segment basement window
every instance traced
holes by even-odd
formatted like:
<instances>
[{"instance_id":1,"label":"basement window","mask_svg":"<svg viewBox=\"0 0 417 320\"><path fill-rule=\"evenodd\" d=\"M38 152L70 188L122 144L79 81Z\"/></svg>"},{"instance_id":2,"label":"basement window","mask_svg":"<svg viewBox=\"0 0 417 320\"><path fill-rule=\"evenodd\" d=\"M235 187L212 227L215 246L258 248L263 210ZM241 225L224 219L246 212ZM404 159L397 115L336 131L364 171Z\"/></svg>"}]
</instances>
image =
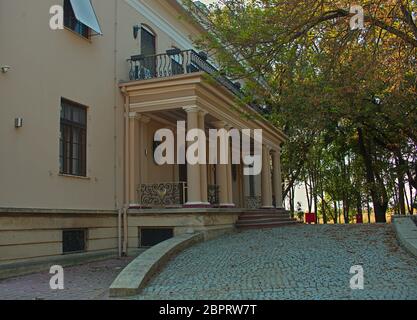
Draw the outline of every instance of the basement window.
<instances>
[{"instance_id":1,"label":"basement window","mask_svg":"<svg viewBox=\"0 0 417 320\"><path fill-rule=\"evenodd\" d=\"M83 229L79 229L75 230L63 230L63 254L79 253L87 251L86 250L86 249L87 230Z\"/></svg>"},{"instance_id":2,"label":"basement window","mask_svg":"<svg viewBox=\"0 0 417 320\"><path fill-rule=\"evenodd\" d=\"M174 235L173 229L171 228L139 228L139 247L144 248L146 248L154 246L162 242L172 238Z\"/></svg>"},{"instance_id":3,"label":"basement window","mask_svg":"<svg viewBox=\"0 0 417 320\"><path fill-rule=\"evenodd\" d=\"M93 7L90 0L64 0L64 25L69 29L80 35L88 40L92 35L102 35L101 29L96 15Z\"/></svg>"}]
</instances>

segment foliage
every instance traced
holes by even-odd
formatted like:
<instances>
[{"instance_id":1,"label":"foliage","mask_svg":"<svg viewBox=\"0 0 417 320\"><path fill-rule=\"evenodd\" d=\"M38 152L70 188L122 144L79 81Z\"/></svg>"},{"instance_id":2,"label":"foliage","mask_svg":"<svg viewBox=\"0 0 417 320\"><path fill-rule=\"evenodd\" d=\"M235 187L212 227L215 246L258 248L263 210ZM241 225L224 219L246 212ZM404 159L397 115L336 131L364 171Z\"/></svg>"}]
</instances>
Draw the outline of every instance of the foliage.
<instances>
[{"instance_id":1,"label":"foliage","mask_svg":"<svg viewBox=\"0 0 417 320\"><path fill-rule=\"evenodd\" d=\"M350 0L222 0L216 5L211 6L209 15L196 10L196 18L210 31L198 40L197 44L216 58L225 73L232 78L245 80L245 93L260 104L269 106L267 118L285 131L289 138L283 150L283 164L286 183L285 196L289 194L294 185L306 183L310 205L320 210L325 223L329 218L335 220L335 208L339 202L346 219L354 212L361 212L364 204L371 198L378 222L383 222L391 199L402 208L406 182L417 190L417 83L416 79L417 27L412 13L417 11L417 0L372 0L360 1L365 13L365 29L351 30ZM410 208L413 201L413 189L410 188Z\"/></svg>"}]
</instances>

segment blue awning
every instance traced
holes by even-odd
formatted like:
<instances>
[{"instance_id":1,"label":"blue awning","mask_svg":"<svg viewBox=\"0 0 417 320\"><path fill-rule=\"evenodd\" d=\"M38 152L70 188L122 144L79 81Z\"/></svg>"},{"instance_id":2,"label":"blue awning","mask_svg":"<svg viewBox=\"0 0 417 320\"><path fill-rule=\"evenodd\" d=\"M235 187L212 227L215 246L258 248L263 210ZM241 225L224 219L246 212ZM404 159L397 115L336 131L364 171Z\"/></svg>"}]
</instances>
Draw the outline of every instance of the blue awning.
<instances>
[{"instance_id":1,"label":"blue awning","mask_svg":"<svg viewBox=\"0 0 417 320\"><path fill-rule=\"evenodd\" d=\"M96 15L93 7L90 0L70 0L76 19L81 23L85 25L98 34L103 35Z\"/></svg>"}]
</instances>

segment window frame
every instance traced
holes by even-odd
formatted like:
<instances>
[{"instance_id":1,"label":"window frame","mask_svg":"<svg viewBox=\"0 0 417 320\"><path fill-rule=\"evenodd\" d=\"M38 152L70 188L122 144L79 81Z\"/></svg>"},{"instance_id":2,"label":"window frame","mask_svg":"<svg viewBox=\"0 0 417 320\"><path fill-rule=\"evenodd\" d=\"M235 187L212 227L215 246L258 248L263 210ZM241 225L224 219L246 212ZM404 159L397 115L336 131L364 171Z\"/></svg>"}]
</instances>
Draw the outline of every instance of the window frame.
<instances>
[{"instance_id":1,"label":"window frame","mask_svg":"<svg viewBox=\"0 0 417 320\"><path fill-rule=\"evenodd\" d=\"M88 107L78 103L62 97L61 99L60 116L60 128L59 151L59 171L60 175L83 178L87 178L87 143L88 139L87 135L88 131ZM71 113L75 109L81 110L84 114L84 123L74 121L65 118L64 109L65 104L71 108ZM78 131L78 141L74 142L73 138L75 129ZM78 146L78 156L74 158L74 145ZM74 160L77 164L77 169L74 168ZM67 138L69 135L69 141Z\"/></svg>"}]
</instances>

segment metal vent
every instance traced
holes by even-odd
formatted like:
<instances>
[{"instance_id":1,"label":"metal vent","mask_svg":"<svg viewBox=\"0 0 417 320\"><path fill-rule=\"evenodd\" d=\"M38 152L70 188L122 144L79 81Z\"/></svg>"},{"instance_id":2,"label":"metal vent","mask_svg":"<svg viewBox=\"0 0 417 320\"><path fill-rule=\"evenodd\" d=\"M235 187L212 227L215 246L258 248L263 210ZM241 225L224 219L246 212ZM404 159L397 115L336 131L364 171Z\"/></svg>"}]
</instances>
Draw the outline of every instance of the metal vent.
<instances>
[{"instance_id":1,"label":"metal vent","mask_svg":"<svg viewBox=\"0 0 417 320\"><path fill-rule=\"evenodd\" d=\"M172 228L140 228L139 231L139 247L151 247L156 245L160 243L173 237L174 233Z\"/></svg>"},{"instance_id":2,"label":"metal vent","mask_svg":"<svg viewBox=\"0 0 417 320\"><path fill-rule=\"evenodd\" d=\"M87 232L84 228L79 230L63 230L63 253L66 254L71 253L84 252L86 249L86 238Z\"/></svg>"}]
</instances>

